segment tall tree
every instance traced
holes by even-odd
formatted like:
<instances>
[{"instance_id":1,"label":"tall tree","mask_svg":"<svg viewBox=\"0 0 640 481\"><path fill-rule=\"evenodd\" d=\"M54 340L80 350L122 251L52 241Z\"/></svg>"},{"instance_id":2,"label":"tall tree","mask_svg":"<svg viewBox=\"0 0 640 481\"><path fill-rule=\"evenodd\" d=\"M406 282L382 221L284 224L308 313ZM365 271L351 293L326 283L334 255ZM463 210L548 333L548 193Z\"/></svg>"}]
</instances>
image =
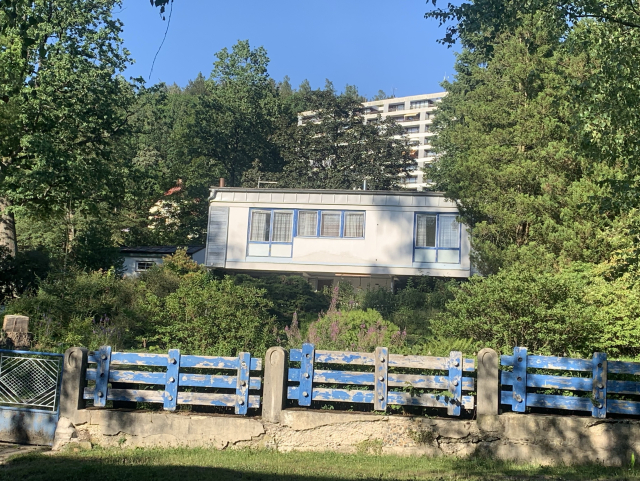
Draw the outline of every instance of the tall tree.
<instances>
[{"instance_id":1,"label":"tall tree","mask_svg":"<svg viewBox=\"0 0 640 481\"><path fill-rule=\"evenodd\" d=\"M396 188L403 173L416 162L410 157L408 141L402 137L402 128L392 120L365 123L362 104L359 99L343 96L337 96L329 90L315 91L309 98L309 105L313 113L311 119L303 119L303 125L293 125L283 131L280 139L285 165L281 173L267 177L277 181L279 187L326 188L341 188L345 189L360 188L366 179L369 188L382 190ZM255 181L255 171L251 180Z\"/></svg>"},{"instance_id":2,"label":"tall tree","mask_svg":"<svg viewBox=\"0 0 640 481\"><path fill-rule=\"evenodd\" d=\"M127 132L127 111L133 100L134 90L119 74L129 62L128 52L122 48L120 36L122 24L111 16L113 7L120 4L117 0L98 0L90 2L38 0L30 2L12 2L0 9L0 96L0 130L2 137L0 147L0 243L15 252L16 238L12 212L18 207L33 212L64 211L71 215L80 210L91 210L97 202L117 202L121 194L120 165L113 156L114 141Z\"/></svg>"}]
</instances>

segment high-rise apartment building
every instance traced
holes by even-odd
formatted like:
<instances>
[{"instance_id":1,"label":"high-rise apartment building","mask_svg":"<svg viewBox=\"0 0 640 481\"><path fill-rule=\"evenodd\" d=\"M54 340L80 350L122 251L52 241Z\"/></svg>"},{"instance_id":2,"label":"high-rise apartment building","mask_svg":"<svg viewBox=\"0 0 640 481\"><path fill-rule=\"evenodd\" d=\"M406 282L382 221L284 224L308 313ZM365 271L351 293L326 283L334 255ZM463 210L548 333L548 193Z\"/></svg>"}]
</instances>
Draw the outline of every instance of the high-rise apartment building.
<instances>
[{"instance_id":1,"label":"high-rise apartment building","mask_svg":"<svg viewBox=\"0 0 640 481\"><path fill-rule=\"evenodd\" d=\"M403 177L403 183L406 188L421 191L430 186L429 171L435 156L431 146L431 141L434 135L430 130L438 102L445 96L446 92L392 98L364 103L366 122L376 121L379 114L383 120L390 117L403 126L405 133L408 137L412 148L412 153L416 161L415 167L407 176Z\"/></svg>"}]
</instances>

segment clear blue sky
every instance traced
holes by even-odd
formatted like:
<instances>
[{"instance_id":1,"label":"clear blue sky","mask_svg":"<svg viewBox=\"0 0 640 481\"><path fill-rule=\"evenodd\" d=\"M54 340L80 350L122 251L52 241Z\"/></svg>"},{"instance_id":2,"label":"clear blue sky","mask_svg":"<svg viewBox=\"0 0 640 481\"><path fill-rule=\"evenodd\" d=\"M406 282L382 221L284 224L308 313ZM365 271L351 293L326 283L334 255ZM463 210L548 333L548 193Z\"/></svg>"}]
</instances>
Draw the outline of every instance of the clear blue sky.
<instances>
[{"instance_id":1,"label":"clear blue sky","mask_svg":"<svg viewBox=\"0 0 640 481\"><path fill-rule=\"evenodd\" d=\"M437 22L423 17L429 6L424 0L329 0L315 1L295 0L255 1L175 0L171 22L166 40L157 58L150 81L149 74L153 59L162 41L168 20L162 21L158 9L152 8L147 0L123 0L123 11L116 11L116 16L124 22L124 41L136 62L125 74L133 76L143 76L149 86L160 81L183 86L201 72L207 77L211 71L215 53L224 47L230 48L239 39L248 39L252 47L264 45L270 58L269 75L278 81L288 74L295 89L306 77L314 89L322 87L328 77L340 92L347 83L356 85L363 96L372 97L379 89L402 96L441 91L440 83L446 75L452 77L454 52L435 41L444 36L444 27L439 28Z\"/></svg>"}]
</instances>

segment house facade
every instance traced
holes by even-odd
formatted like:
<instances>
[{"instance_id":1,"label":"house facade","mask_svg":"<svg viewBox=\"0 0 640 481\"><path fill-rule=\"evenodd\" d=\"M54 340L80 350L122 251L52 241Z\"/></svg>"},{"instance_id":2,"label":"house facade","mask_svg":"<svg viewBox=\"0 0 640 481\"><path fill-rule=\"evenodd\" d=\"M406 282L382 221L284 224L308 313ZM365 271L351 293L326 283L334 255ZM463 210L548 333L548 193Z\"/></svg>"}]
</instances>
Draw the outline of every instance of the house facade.
<instances>
[{"instance_id":1,"label":"house facade","mask_svg":"<svg viewBox=\"0 0 640 481\"><path fill-rule=\"evenodd\" d=\"M394 280L405 276L470 277L469 238L466 227L457 222L457 207L441 194L434 192L278 189L212 188L210 199L207 244L205 258L205 266L253 274L266 273L298 273L306 277L313 286L320 289L339 280L349 281L356 287L392 287Z\"/></svg>"}]
</instances>

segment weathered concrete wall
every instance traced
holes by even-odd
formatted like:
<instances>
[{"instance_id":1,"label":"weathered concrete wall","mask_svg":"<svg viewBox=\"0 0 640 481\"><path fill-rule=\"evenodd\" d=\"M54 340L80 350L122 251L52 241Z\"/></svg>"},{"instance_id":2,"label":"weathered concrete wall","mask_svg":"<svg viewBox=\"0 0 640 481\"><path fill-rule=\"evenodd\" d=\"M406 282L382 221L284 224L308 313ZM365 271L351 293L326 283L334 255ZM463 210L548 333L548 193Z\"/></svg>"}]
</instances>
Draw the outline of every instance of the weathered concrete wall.
<instances>
[{"instance_id":1,"label":"weathered concrete wall","mask_svg":"<svg viewBox=\"0 0 640 481\"><path fill-rule=\"evenodd\" d=\"M629 464L632 453L640 453L640 422L624 420L600 420L584 417L504 414L500 416L482 416L477 420L417 417L363 413L292 410L282 411L280 424L265 422L260 418L156 412L132 412L108 410L87 410L85 419L76 425L77 439L101 446L205 446L219 448L261 447L285 451L299 450L351 452L366 451L407 455L454 455L462 457L476 455L490 456L500 459L549 464L561 463L570 464L595 462L615 466Z\"/></svg>"}]
</instances>

